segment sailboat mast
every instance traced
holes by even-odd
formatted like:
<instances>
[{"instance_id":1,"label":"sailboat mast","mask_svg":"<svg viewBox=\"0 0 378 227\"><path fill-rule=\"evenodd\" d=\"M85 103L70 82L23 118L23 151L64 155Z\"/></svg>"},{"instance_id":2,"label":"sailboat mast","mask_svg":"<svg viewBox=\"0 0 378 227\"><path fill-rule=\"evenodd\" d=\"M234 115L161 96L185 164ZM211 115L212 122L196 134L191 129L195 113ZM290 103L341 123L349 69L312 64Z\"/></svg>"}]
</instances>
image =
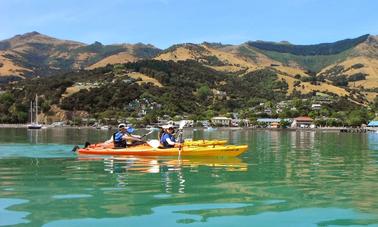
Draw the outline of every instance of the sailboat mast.
<instances>
[{"instance_id":1,"label":"sailboat mast","mask_svg":"<svg viewBox=\"0 0 378 227\"><path fill-rule=\"evenodd\" d=\"M30 122L33 123L33 101L31 101L30 104Z\"/></svg>"},{"instance_id":2,"label":"sailboat mast","mask_svg":"<svg viewBox=\"0 0 378 227\"><path fill-rule=\"evenodd\" d=\"M35 102L36 108L36 124L38 124L38 97L36 93L36 104Z\"/></svg>"}]
</instances>

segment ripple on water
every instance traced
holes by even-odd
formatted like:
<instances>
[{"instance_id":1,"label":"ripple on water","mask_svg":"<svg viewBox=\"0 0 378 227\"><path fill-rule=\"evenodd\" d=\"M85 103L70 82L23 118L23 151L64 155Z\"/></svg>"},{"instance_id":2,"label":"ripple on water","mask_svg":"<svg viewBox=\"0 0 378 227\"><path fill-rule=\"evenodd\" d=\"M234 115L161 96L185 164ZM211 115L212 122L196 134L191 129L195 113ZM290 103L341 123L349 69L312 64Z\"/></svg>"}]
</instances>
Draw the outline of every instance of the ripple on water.
<instances>
[{"instance_id":1,"label":"ripple on water","mask_svg":"<svg viewBox=\"0 0 378 227\"><path fill-rule=\"evenodd\" d=\"M29 202L28 200L18 199L10 199L0 198L0 226L9 225L13 225L25 223L29 223L30 222L24 218L29 214L29 212L19 211L15 211L7 210L11 207L15 205L21 204Z\"/></svg>"},{"instance_id":2,"label":"ripple on water","mask_svg":"<svg viewBox=\"0 0 378 227\"><path fill-rule=\"evenodd\" d=\"M284 203L288 201L285 200L265 200L267 201L263 201L263 204L267 205L271 205Z\"/></svg>"},{"instance_id":3,"label":"ripple on water","mask_svg":"<svg viewBox=\"0 0 378 227\"><path fill-rule=\"evenodd\" d=\"M157 194L152 197L159 199L171 198L173 196L169 194Z\"/></svg>"},{"instance_id":4,"label":"ripple on water","mask_svg":"<svg viewBox=\"0 0 378 227\"><path fill-rule=\"evenodd\" d=\"M86 194L67 194L65 195L55 195L51 197L54 199L71 199L86 198L92 197L92 195Z\"/></svg>"},{"instance_id":5,"label":"ripple on water","mask_svg":"<svg viewBox=\"0 0 378 227\"><path fill-rule=\"evenodd\" d=\"M268 211L250 215L228 215L222 216L221 214L228 210L238 209L250 206L249 204L237 204L230 203L228 204L199 204L168 206L161 206L153 209L153 213L148 215L114 218L87 218L71 220L59 220L48 223L44 226L80 226L84 225L93 226L116 226L126 225L135 226L139 225L143 226L158 222L160 226L182 226L183 223L193 226L202 226L205 224L211 226L233 226L236 222L238 226L251 226L251 222L255 226L316 226L324 224L338 225L343 224L369 224L373 225L378 223L377 217L371 214L357 212L352 209L331 208L309 208L289 210L274 212ZM207 215L212 211L216 211L213 216ZM170 217L168 218L160 218L162 217Z\"/></svg>"}]
</instances>

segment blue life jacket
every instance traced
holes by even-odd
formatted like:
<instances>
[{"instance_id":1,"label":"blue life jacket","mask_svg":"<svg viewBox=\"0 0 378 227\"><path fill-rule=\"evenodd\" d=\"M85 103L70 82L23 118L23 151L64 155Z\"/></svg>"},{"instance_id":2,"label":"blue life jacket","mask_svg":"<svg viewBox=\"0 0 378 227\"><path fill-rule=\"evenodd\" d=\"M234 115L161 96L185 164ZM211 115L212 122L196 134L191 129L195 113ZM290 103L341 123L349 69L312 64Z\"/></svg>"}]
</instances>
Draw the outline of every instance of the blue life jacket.
<instances>
[{"instance_id":1,"label":"blue life jacket","mask_svg":"<svg viewBox=\"0 0 378 227\"><path fill-rule=\"evenodd\" d=\"M171 148L175 146L173 145L168 144L167 139L169 138L172 142L176 142L176 141L175 137L171 134L167 133L164 133L160 141L160 142L163 146L165 148Z\"/></svg>"},{"instance_id":2,"label":"blue life jacket","mask_svg":"<svg viewBox=\"0 0 378 227\"><path fill-rule=\"evenodd\" d=\"M126 141L121 138L125 135L122 132L118 131L114 133L113 136L114 146L117 147L121 147L125 148L127 145Z\"/></svg>"}]
</instances>

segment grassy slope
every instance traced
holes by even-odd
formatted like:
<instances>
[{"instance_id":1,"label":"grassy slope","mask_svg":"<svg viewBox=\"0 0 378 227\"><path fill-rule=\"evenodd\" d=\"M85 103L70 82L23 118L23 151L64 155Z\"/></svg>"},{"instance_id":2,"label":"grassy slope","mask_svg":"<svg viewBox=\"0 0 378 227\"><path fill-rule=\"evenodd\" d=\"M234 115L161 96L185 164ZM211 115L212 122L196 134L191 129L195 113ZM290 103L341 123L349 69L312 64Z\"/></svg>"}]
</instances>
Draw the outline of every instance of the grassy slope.
<instances>
[{"instance_id":1,"label":"grassy slope","mask_svg":"<svg viewBox=\"0 0 378 227\"><path fill-rule=\"evenodd\" d=\"M130 62L134 62L140 59L126 52L122 52L117 54L116 54L105 58L86 68L87 69L92 69L106 66L108 64L120 64Z\"/></svg>"},{"instance_id":2,"label":"grassy slope","mask_svg":"<svg viewBox=\"0 0 378 227\"><path fill-rule=\"evenodd\" d=\"M315 91L326 92L330 92L338 95L341 96L349 95L349 92L342 88L334 86L330 84L324 83L320 83L320 85L313 85L308 82L301 82L300 86L296 87L295 89L303 94L306 94ZM288 84L289 85L288 94L292 93L294 89L294 82L297 81L301 81L296 79L289 76L283 75L278 75L278 78L281 79L285 80Z\"/></svg>"},{"instance_id":3,"label":"grassy slope","mask_svg":"<svg viewBox=\"0 0 378 227\"><path fill-rule=\"evenodd\" d=\"M131 72L133 73L128 73L127 75L132 78L135 79L140 79L142 80L138 82L138 84L147 83L151 83L156 86L159 87L163 87L163 85L157 80L144 74L137 72Z\"/></svg>"},{"instance_id":4,"label":"grassy slope","mask_svg":"<svg viewBox=\"0 0 378 227\"><path fill-rule=\"evenodd\" d=\"M264 54L271 58L284 64L284 65L291 66L294 64L296 64L305 69L307 69L313 71L318 72L325 67L332 64L345 60L351 52L351 50L349 50L333 55L324 55L306 56L296 55L288 53L282 53L270 51L258 50L259 51Z\"/></svg>"}]
</instances>

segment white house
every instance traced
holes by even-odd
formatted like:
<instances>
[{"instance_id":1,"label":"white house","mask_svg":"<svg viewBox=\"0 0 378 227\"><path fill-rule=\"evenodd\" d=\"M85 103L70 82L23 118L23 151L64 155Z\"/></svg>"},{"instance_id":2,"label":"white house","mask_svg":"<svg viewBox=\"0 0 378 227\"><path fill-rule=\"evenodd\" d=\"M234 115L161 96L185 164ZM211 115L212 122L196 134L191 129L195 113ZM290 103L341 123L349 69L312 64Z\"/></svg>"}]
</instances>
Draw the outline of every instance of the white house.
<instances>
[{"instance_id":1,"label":"white house","mask_svg":"<svg viewBox=\"0 0 378 227\"><path fill-rule=\"evenodd\" d=\"M229 126L231 123L232 118L231 120L231 118L223 117L215 117L211 118L211 123L215 125Z\"/></svg>"},{"instance_id":2,"label":"white house","mask_svg":"<svg viewBox=\"0 0 378 227\"><path fill-rule=\"evenodd\" d=\"M320 110L322 106L320 105L322 104L312 104L311 108L314 110Z\"/></svg>"}]
</instances>

